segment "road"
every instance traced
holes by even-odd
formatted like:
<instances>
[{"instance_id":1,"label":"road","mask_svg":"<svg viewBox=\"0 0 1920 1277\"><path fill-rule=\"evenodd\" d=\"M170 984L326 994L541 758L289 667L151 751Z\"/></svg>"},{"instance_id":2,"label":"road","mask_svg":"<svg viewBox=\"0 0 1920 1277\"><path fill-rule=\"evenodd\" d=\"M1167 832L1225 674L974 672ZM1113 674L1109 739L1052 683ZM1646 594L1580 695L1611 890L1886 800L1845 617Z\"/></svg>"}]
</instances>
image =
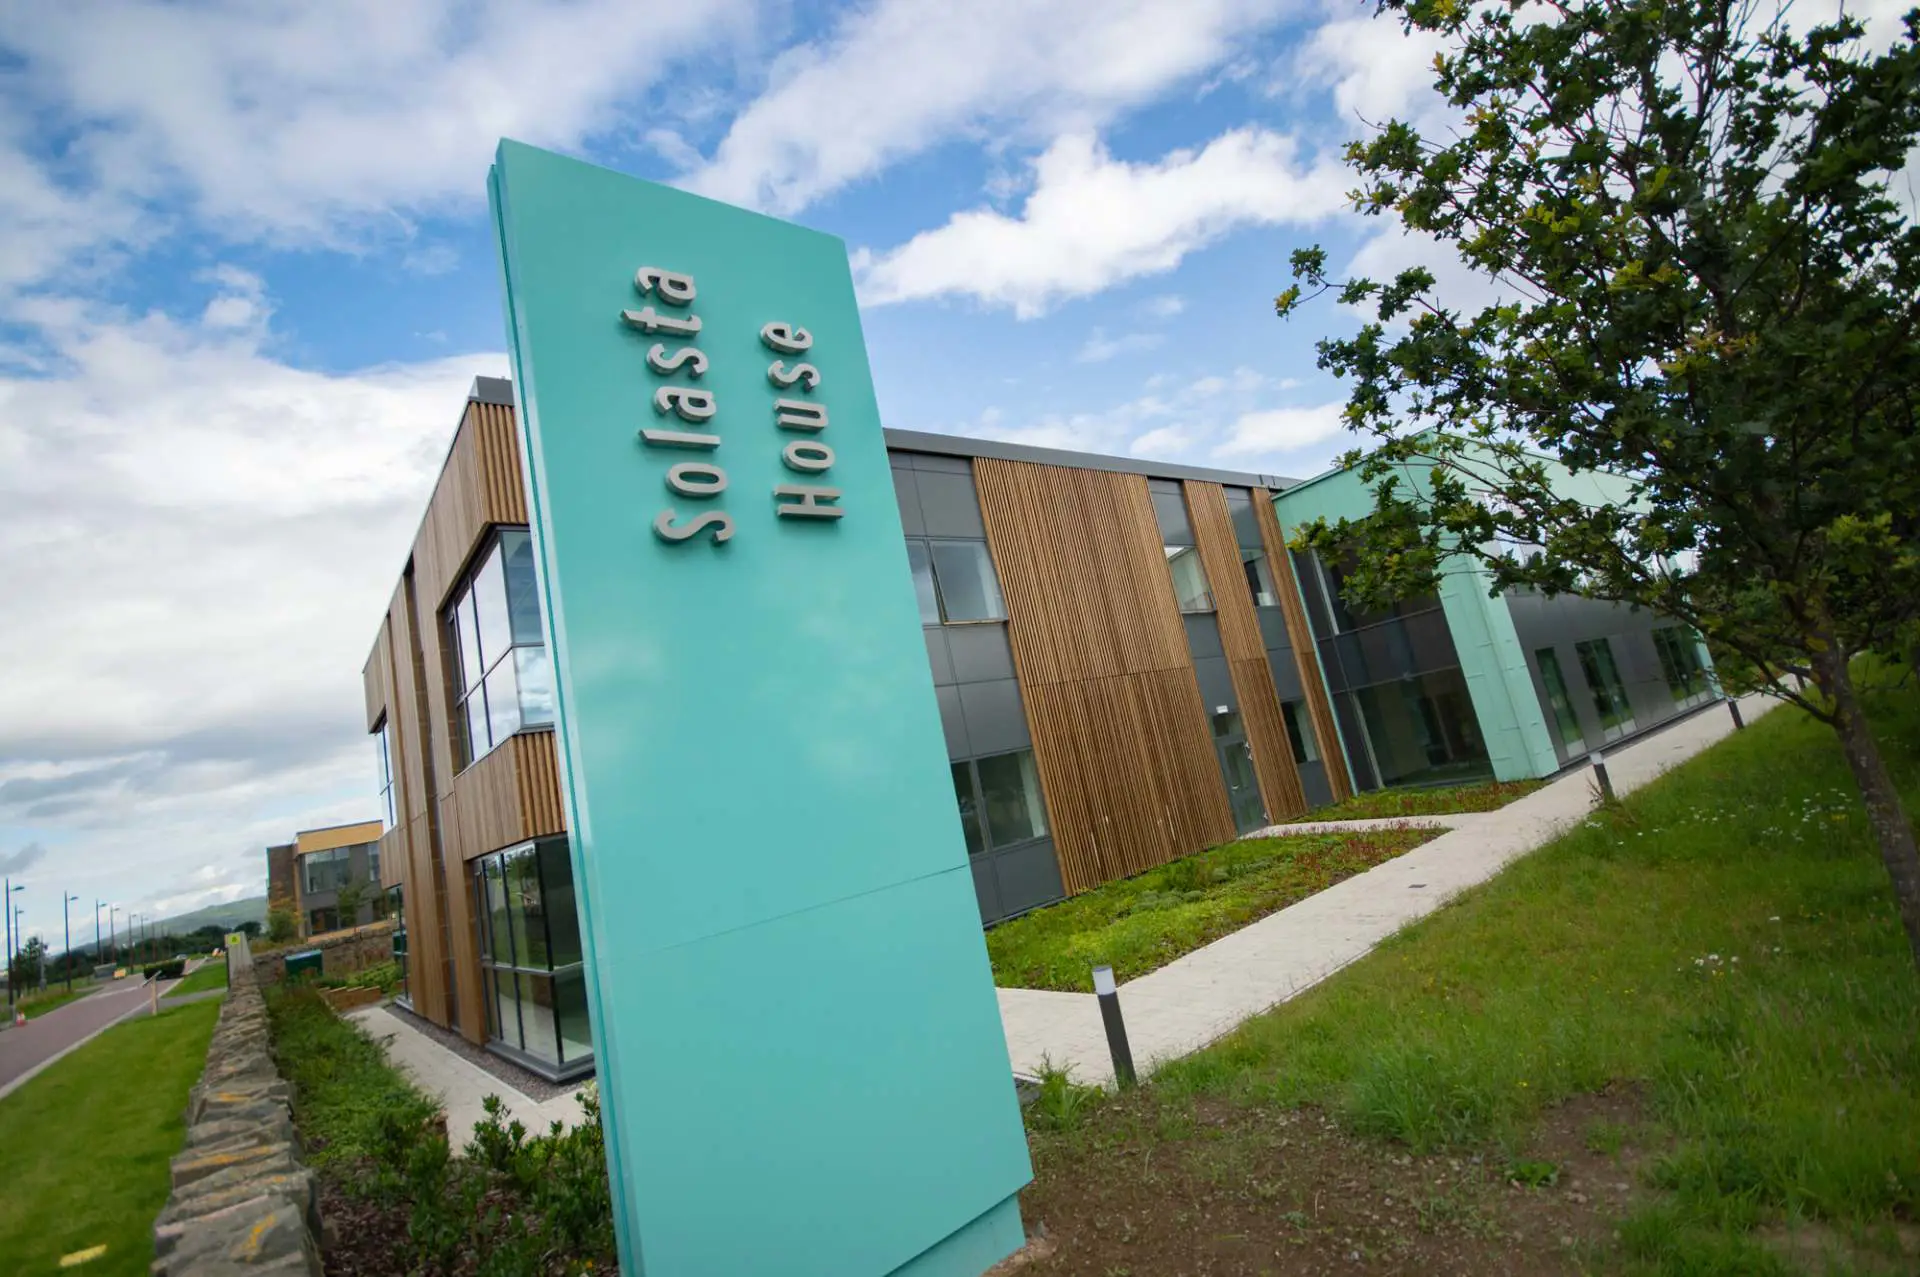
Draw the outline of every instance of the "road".
<instances>
[{"instance_id":1,"label":"road","mask_svg":"<svg viewBox=\"0 0 1920 1277\"><path fill-rule=\"evenodd\" d=\"M71 1002L19 1026L0 1032L0 1097L4 1097L20 1082L54 1058L133 1011L147 1005L149 997L147 985L136 977L129 977L101 991ZM161 987L162 996L171 982Z\"/></svg>"}]
</instances>

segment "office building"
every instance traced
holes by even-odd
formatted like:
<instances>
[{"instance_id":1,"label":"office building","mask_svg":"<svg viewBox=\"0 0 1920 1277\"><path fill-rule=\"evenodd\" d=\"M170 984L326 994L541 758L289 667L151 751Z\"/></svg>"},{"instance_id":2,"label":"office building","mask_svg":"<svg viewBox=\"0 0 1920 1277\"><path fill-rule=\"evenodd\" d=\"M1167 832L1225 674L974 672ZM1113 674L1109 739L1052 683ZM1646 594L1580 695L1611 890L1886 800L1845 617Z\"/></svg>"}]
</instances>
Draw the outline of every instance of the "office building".
<instances>
[{"instance_id":1,"label":"office building","mask_svg":"<svg viewBox=\"0 0 1920 1277\"><path fill-rule=\"evenodd\" d=\"M887 437L901 522L982 920L987 925L1376 786L1548 775L1589 748L1648 728L1710 694L1697 643L1616 607L1524 596L1492 599L1457 575L1435 596L1369 615L1343 605L1338 572L1286 548L1287 528L1320 514L1364 512L1364 488L1339 473L1312 482L889 430ZM384 826L379 859L406 971L405 997L417 1013L548 1076L571 1077L591 1069L592 1052L553 724L552 677L544 641L509 382L477 378L364 670L366 724L375 738ZM725 785L725 759L715 759L716 818L778 826L778 816Z\"/></svg>"}]
</instances>

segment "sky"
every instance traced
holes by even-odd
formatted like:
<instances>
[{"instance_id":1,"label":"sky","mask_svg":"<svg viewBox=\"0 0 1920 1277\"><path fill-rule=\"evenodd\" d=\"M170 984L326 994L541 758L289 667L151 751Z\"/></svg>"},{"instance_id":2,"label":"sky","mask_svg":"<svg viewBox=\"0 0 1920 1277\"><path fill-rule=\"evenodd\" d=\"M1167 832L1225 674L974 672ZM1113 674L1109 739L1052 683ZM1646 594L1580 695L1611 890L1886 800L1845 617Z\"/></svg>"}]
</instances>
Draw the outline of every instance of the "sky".
<instances>
[{"instance_id":1,"label":"sky","mask_svg":"<svg viewBox=\"0 0 1920 1277\"><path fill-rule=\"evenodd\" d=\"M264 892L264 848L304 828L377 816L374 753L365 731L360 673L474 376L507 372L484 180L497 139L507 135L838 234L850 251L884 421L891 426L1305 477L1352 444L1338 426L1343 389L1315 367L1314 340L1354 321L1329 305L1282 324L1271 310L1293 247L1324 244L1336 268L1377 275L1430 258L1433 250L1347 208L1342 146L1390 117L1432 119L1431 47L1362 5L1306 0L877 0L843 6L769 0L329 0L322 4L0 0L0 670L0 870L25 885L23 922L59 947L62 895L76 896L76 941L98 902L158 916Z\"/></svg>"}]
</instances>

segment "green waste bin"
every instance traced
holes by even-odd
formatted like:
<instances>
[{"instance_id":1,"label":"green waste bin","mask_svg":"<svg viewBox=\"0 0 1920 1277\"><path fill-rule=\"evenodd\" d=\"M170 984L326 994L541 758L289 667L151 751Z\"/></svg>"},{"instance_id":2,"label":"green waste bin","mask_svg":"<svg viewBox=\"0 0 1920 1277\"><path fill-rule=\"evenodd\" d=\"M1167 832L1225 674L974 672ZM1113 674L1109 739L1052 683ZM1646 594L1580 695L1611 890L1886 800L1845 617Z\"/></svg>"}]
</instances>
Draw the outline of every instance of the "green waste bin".
<instances>
[{"instance_id":1,"label":"green waste bin","mask_svg":"<svg viewBox=\"0 0 1920 1277\"><path fill-rule=\"evenodd\" d=\"M298 952L285 955L285 976L290 982L308 976L317 977L323 973L323 954L319 949Z\"/></svg>"}]
</instances>

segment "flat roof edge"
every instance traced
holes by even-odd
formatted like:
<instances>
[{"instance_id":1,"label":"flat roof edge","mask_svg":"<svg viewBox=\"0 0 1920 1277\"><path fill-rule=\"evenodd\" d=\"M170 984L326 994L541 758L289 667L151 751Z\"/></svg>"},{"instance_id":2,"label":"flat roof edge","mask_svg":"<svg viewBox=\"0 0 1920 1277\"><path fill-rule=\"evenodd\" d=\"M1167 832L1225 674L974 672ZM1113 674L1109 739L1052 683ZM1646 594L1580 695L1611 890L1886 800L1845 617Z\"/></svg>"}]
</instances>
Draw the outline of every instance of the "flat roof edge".
<instances>
[{"instance_id":1,"label":"flat roof edge","mask_svg":"<svg viewBox=\"0 0 1920 1277\"><path fill-rule=\"evenodd\" d=\"M1293 487L1298 481L1284 476L1229 470L1026 445L988 439L886 428L883 432L888 449L967 458L981 457L1037 464L1138 474L1148 478L1183 479L1276 490Z\"/></svg>"}]
</instances>

